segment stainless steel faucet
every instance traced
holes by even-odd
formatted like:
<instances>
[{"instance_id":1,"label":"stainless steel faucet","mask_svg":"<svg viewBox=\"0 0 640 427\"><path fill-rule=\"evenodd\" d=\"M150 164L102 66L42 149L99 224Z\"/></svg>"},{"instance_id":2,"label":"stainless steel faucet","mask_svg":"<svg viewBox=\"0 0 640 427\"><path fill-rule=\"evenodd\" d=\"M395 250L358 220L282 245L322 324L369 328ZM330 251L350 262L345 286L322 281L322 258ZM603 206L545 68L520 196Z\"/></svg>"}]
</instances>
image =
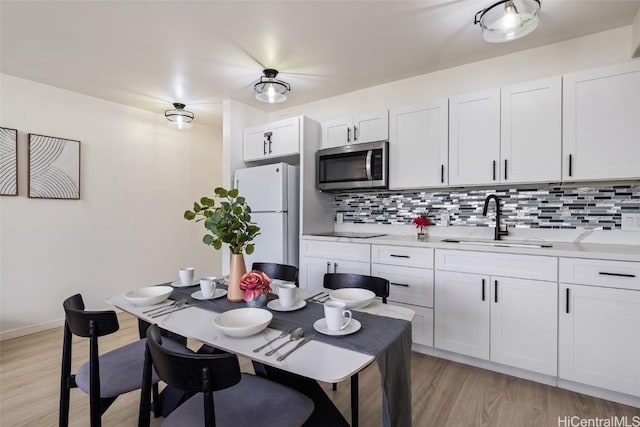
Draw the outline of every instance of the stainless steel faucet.
<instances>
[{"instance_id":1,"label":"stainless steel faucet","mask_svg":"<svg viewBox=\"0 0 640 427\"><path fill-rule=\"evenodd\" d=\"M501 230L500 220L501 218L501 212L500 199L495 194L491 194L485 199L483 211L483 215L486 216L487 214L489 203L492 198L495 202L496 208L496 218L495 235L494 240L501 240L501 236L508 235L508 230Z\"/></svg>"}]
</instances>

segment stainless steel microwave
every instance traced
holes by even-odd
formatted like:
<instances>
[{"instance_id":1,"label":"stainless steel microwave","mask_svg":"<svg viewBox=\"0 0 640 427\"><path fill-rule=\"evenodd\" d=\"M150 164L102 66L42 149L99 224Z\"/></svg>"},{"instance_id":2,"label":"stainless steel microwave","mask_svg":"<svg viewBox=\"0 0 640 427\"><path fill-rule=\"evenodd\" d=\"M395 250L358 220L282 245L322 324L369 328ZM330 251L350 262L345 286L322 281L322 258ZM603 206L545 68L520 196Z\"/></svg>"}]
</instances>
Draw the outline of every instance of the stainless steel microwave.
<instances>
[{"instance_id":1,"label":"stainless steel microwave","mask_svg":"<svg viewBox=\"0 0 640 427\"><path fill-rule=\"evenodd\" d=\"M316 155L317 177L317 189L332 191L358 189L388 188L388 141L378 141L376 142L356 144L318 150Z\"/></svg>"}]
</instances>

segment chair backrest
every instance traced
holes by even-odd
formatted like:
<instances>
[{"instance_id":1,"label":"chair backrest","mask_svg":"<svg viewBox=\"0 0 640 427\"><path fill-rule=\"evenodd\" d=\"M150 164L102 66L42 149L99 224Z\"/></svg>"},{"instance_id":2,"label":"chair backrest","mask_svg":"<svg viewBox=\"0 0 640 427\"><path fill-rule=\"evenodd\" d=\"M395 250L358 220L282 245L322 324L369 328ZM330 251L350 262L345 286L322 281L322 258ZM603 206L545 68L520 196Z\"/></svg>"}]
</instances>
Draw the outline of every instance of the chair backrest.
<instances>
[{"instance_id":1,"label":"chair backrest","mask_svg":"<svg viewBox=\"0 0 640 427\"><path fill-rule=\"evenodd\" d=\"M147 345L156 373L167 384L190 393L208 393L230 387L238 383L241 378L240 368L237 356L231 353L211 354L196 354L185 352L177 352L163 346L160 328L156 325L151 325L147 331Z\"/></svg>"},{"instance_id":2,"label":"chair backrest","mask_svg":"<svg viewBox=\"0 0 640 427\"><path fill-rule=\"evenodd\" d=\"M81 294L76 294L66 299L63 303L66 319L66 323L73 334L82 337L91 337L92 327L96 337L107 335L117 331L119 329L119 325L116 313L112 310L100 311L84 311L85 307Z\"/></svg>"},{"instance_id":3,"label":"chair backrest","mask_svg":"<svg viewBox=\"0 0 640 427\"><path fill-rule=\"evenodd\" d=\"M372 276L343 273L328 273L324 275L323 287L330 289L353 288L361 288L373 291L377 296L382 298L383 303L387 303L387 297L389 296L390 288L389 281L383 278Z\"/></svg>"},{"instance_id":4,"label":"chair backrest","mask_svg":"<svg viewBox=\"0 0 640 427\"><path fill-rule=\"evenodd\" d=\"M294 282L296 286L299 286L298 279L298 268L294 266L274 263L270 263L254 262L252 266L252 270L258 270L263 272L273 279L277 279L287 281Z\"/></svg>"}]
</instances>

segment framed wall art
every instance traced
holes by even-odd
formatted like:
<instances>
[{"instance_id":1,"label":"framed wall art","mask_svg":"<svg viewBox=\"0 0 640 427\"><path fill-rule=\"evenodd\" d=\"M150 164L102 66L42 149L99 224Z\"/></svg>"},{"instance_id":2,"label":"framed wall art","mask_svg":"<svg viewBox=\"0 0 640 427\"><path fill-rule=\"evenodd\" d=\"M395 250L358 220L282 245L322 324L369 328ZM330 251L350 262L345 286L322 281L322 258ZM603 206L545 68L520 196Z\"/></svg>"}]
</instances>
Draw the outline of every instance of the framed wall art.
<instances>
[{"instance_id":1,"label":"framed wall art","mask_svg":"<svg viewBox=\"0 0 640 427\"><path fill-rule=\"evenodd\" d=\"M0 195L18 195L17 168L17 130L13 129L0 127Z\"/></svg>"},{"instance_id":2,"label":"framed wall art","mask_svg":"<svg viewBox=\"0 0 640 427\"><path fill-rule=\"evenodd\" d=\"M29 198L62 199L80 199L80 141L35 134L29 134Z\"/></svg>"}]
</instances>

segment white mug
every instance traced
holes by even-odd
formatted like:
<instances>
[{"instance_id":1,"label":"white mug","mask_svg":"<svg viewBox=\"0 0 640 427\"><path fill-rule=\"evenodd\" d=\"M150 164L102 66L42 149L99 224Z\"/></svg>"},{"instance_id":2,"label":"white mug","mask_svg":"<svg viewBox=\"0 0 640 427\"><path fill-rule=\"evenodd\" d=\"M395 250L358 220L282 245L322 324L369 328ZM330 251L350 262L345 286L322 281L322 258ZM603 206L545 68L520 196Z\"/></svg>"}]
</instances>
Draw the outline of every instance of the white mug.
<instances>
[{"instance_id":1,"label":"white mug","mask_svg":"<svg viewBox=\"0 0 640 427\"><path fill-rule=\"evenodd\" d=\"M209 298L214 296L216 290L217 282L217 278L213 276L208 276L200 278L200 286L201 292L203 297Z\"/></svg>"},{"instance_id":2,"label":"white mug","mask_svg":"<svg viewBox=\"0 0 640 427\"><path fill-rule=\"evenodd\" d=\"M289 308L294 306L297 287L293 283L289 283L285 282L286 283L279 284L277 292L279 297L281 308Z\"/></svg>"},{"instance_id":3,"label":"white mug","mask_svg":"<svg viewBox=\"0 0 640 427\"><path fill-rule=\"evenodd\" d=\"M351 311L346 309L346 303L335 301L329 301L324 304L325 319L328 330L335 331L343 330L351 321L352 315Z\"/></svg>"},{"instance_id":4,"label":"white mug","mask_svg":"<svg viewBox=\"0 0 640 427\"><path fill-rule=\"evenodd\" d=\"M182 285L183 286L192 286L194 277L195 270L192 266L187 268L181 268L179 271L179 278Z\"/></svg>"}]
</instances>

